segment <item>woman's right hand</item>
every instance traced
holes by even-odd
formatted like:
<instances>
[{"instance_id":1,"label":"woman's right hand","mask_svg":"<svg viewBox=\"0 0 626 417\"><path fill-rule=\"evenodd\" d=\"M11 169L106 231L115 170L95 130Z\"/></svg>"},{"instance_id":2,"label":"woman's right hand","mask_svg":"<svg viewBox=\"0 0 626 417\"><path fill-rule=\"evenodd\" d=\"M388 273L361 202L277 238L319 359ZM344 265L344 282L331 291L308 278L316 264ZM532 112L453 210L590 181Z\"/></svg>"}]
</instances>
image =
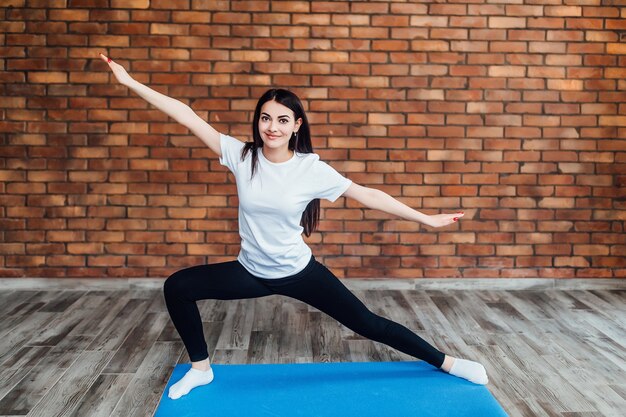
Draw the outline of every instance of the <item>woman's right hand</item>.
<instances>
[{"instance_id":1,"label":"woman's right hand","mask_svg":"<svg viewBox=\"0 0 626 417\"><path fill-rule=\"evenodd\" d=\"M108 58L102 54L100 54L101 59L109 64L109 66L113 72L118 81L122 84L128 86L133 79L126 71L122 66L116 63Z\"/></svg>"}]
</instances>

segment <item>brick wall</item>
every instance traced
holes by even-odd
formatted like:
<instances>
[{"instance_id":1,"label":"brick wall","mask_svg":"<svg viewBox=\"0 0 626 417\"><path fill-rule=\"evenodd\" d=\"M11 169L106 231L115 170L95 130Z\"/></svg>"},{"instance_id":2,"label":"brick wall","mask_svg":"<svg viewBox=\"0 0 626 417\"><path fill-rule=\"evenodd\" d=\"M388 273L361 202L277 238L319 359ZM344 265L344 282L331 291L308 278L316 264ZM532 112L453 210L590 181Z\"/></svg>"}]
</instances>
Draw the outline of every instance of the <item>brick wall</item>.
<instances>
[{"instance_id":1,"label":"brick wall","mask_svg":"<svg viewBox=\"0 0 626 417\"><path fill-rule=\"evenodd\" d=\"M423 213L466 211L461 222L438 230L372 210L342 198L333 204L323 199L321 230L306 240L318 258L341 277L618 277L626 276L626 192L626 8L623 0L466 0L393 2L120 0L46 1L5 0L1 9L0 200L0 277L164 277L183 266L234 259L239 250L236 189L230 173L198 138L116 82L97 54L103 52L125 66L134 79L184 102L221 131L248 141L253 108L258 98L270 85L290 88L303 99L311 123L315 150L326 161L357 183L381 189Z\"/></svg>"}]
</instances>

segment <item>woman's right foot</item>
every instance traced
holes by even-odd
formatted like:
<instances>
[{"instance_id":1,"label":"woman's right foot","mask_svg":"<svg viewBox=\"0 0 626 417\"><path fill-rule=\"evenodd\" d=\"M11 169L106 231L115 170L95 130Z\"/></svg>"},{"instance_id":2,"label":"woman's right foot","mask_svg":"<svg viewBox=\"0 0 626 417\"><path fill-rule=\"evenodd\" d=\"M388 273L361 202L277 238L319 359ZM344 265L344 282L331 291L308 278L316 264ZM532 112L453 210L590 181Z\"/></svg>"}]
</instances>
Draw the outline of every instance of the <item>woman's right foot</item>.
<instances>
[{"instance_id":1,"label":"woman's right foot","mask_svg":"<svg viewBox=\"0 0 626 417\"><path fill-rule=\"evenodd\" d=\"M176 383L171 386L168 393L168 397L172 399L177 399L189 393L194 388L211 383L214 377L212 369L209 366L208 370L204 371L192 368Z\"/></svg>"}]
</instances>

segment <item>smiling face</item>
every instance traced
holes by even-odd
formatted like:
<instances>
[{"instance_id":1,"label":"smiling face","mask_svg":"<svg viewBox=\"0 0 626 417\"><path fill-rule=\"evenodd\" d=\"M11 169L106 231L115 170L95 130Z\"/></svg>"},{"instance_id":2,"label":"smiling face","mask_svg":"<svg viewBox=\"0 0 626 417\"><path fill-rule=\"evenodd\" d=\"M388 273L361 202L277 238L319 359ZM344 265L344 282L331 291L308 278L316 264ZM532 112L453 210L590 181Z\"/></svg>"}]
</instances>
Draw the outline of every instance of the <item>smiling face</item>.
<instances>
[{"instance_id":1,"label":"smiling face","mask_svg":"<svg viewBox=\"0 0 626 417\"><path fill-rule=\"evenodd\" d=\"M298 131L302 121L301 117L295 120L294 113L291 109L271 99L262 105L258 125L259 132L264 143L264 147L280 151L283 147L287 152L288 148L289 140L293 137L293 133Z\"/></svg>"}]
</instances>

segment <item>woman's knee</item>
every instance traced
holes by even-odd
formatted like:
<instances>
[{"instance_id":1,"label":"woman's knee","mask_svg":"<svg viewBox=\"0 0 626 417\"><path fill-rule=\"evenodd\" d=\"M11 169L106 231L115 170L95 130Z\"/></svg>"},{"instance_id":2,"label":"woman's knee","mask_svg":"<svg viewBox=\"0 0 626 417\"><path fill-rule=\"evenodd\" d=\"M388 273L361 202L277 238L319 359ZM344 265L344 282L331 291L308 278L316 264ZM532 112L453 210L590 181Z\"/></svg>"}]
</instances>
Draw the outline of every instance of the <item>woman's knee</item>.
<instances>
[{"instance_id":1,"label":"woman's knee","mask_svg":"<svg viewBox=\"0 0 626 417\"><path fill-rule=\"evenodd\" d=\"M391 322L387 319L368 310L366 314L362 315L360 319L351 326L347 326L349 327L358 334L371 340L377 341L381 341L386 339L389 326Z\"/></svg>"},{"instance_id":2,"label":"woman's knee","mask_svg":"<svg viewBox=\"0 0 626 417\"><path fill-rule=\"evenodd\" d=\"M374 334L374 340L383 341L387 339L389 327L392 323L391 321L381 316L376 315L372 313L375 316L374 321L373 329L372 330Z\"/></svg>"},{"instance_id":3,"label":"woman's knee","mask_svg":"<svg viewBox=\"0 0 626 417\"><path fill-rule=\"evenodd\" d=\"M179 297L185 294L188 289L186 283L185 275L182 270L176 272L172 274L166 279L164 283L163 288L164 295L166 299L170 299L175 297Z\"/></svg>"}]
</instances>

